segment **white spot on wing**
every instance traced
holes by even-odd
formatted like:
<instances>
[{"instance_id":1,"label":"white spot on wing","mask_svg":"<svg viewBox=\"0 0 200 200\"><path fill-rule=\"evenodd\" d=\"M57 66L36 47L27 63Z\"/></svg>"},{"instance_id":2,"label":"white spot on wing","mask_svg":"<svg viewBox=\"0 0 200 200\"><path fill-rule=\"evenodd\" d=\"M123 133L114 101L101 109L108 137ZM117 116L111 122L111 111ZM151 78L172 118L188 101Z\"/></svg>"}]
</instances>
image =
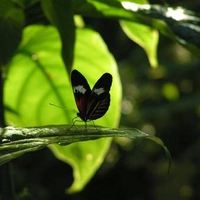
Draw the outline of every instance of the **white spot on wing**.
<instances>
[{"instance_id":1,"label":"white spot on wing","mask_svg":"<svg viewBox=\"0 0 200 200\"><path fill-rule=\"evenodd\" d=\"M86 91L86 89L81 85L77 85L79 86L74 87L74 93L77 92L84 94Z\"/></svg>"},{"instance_id":2,"label":"white spot on wing","mask_svg":"<svg viewBox=\"0 0 200 200\"><path fill-rule=\"evenodd\" d=\"M105 92L104 88L97 88L99 89L94 89L94 92L98 95L99 95Z\"/></svg>"}]
</instances>

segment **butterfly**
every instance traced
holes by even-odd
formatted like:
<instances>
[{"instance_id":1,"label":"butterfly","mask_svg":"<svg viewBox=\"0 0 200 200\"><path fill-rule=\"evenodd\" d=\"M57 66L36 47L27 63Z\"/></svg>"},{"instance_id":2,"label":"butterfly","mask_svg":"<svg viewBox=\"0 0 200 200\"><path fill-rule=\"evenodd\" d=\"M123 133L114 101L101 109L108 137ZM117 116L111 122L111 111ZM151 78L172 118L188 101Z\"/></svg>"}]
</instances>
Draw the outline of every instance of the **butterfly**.
<instances>
[{"instance_id":1,"label":"butterfly","mask_svg":"<svg viewBox=\"0 0 200 200\"><path fill-rule=\"evenodd\" d=\"M94 86L92 90L91 90L89 85L86 79L79 71L75 70L73 70L71 74L71 79L72 87L76 104L79 111L77 114L77 117L80 117L85 123L90 120L95 120L102 117L107 111L110 105L110 94L109 92L111 87L112 81L112 75L108 73L104 73L98 80Z\"/></svg>"}]
</instances>

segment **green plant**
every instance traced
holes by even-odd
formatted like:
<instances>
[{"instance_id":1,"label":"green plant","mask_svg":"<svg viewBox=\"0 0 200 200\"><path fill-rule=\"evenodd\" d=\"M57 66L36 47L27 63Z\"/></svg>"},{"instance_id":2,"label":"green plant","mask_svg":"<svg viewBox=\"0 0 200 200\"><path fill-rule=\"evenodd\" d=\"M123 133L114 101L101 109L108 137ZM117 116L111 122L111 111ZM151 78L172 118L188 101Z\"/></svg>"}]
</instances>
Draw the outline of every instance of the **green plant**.
<instances>
[{"instance_id":1,"label":"green plant","mask_svg":"<svg viewBox=\"0 0 200 200\"><path fill-rule=\"evenodd\" d=\"M120 107L122 94L120 78L116 62L100 35L95 31L85 26L82 17L88 16L106 18L117 20L128 37L137 43L146 51L150 63L153 68L158 67L157 48L159 37L158 31L187 48L195 54L199 56L199 43L193 40L197 36L194 27L198 26L199 18L193 13L181 8L171 8L166 6L150 5L145 1L140 1L144 4L136 4L131 1L127 2L113 0L109 1L98 0L79 1L67 0L37 0L29 1L17 0L13 1L1 0L0 5L0 56L1 78L1 144L0 165L27 152L34 151L55 143L68 146L51 145L50 148L57 158L68 163L73 167L75 180L68 192L76 192L82 190L102 163L111 143L111 139L109 138L81 143L78 141L93 140L98 138L111 137L147 138L156 142L168 151L160 139L146 134L135 129L111 129L118 127L120 116ZM111 72L114 78L111 94L111 106L106 116L98 120L95 124L110 128L99 128L101 132L95 130L89 126L87 133L80 125L80 132L75 127L68 129L72 125L60 126L60 124L71 124L74 113L69 111L76 108L73 97L69 77L72 68L79 69L87 78L92 86L104 71ZM53 103L66 108L69 112L51 107L48 103ZM182 18L174 18L181 10ZM188 34L182 34L182 29L187 30ZM34 12L33 16L29 15L32 8ZM185 26L192 23L194 26ZM15 128L17 127L30 127L28 128ZM15 127L4 127L10 125ZM190 33L191 37L187 37Z\"/></svg>"}]
</instances>

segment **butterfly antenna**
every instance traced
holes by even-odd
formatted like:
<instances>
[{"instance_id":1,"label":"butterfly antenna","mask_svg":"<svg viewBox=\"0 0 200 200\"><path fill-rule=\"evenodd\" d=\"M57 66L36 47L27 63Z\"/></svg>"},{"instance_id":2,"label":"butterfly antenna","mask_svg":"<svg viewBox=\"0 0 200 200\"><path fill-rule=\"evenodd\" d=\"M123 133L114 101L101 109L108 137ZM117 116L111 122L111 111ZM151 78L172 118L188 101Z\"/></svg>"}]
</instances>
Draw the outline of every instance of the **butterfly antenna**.
<instances>
[{"instance_id":1,"label":"butterfly antenna","mask_svg":"<svg viewBox=\"0 0 200 200\"><path fill-rule=\"evenodd\" d=\"M74 111L77 115L77 111L73 109L73 113Z\"/></svg>"},{"instance_id":2,"label":"butterfly antenna","mask_svg":"<svg viewBox=\"0 0 200 200\"><path fill-rule=\"evenodd\" d=\"M55 107L57 107L66 111L70 111L68 110L63 107L50 103L48 104Z\"/></svg>"}]
</instances>

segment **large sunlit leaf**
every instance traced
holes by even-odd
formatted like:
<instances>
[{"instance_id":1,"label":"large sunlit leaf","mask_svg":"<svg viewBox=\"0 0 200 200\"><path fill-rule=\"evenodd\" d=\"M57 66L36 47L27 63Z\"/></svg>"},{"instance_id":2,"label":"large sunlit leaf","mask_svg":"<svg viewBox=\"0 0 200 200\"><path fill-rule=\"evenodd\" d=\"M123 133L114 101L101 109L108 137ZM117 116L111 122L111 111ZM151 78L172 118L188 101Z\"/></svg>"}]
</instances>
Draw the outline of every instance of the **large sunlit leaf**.
<instances>
[{"instance_id":1,"label":"large sunlit leaf","mask_svg":"<svg viewBox=\"0 0 200 200\"><path fill-rule=\"evenodd\" d=\"M8 76L5 83L5 104L8 109L6 113L6 119L8 124L18 126L30 126L54 124L72 124L72 120L77 114L72 110L77 110L74 99L68 73L67 73L60 55L61 44L58 32L51 26L30 26L25 29L22 42L16 55L10 64L10 68ZM97 33L89 29L77 29L77 39L75 47L75 53L74 68L78 69L87 79L91 87L103 73L108 72L113 75L113 82L111 90L111 104L109 109L105 116L100 119L95 121L95 125L101 125L109 127L115 127L118 125L120 116L121 90L121 86L115 61L101 38ZM92 176L100 165L110 145L111 139L104 139L101 141L95 141L87 143L76 143L66 147L55 146L51 148L57 157L62 160L71 164L74 170L75 180L72 191L80 190L84 185ZM67 110L64 110L48 105L52 103L63 107ZM92 162L86 159L88 153L93 155ZM86 165L90 170L86 172L84 169ZM81 177L81 186L79 177Z\"/></svg>"}]
</instances>

